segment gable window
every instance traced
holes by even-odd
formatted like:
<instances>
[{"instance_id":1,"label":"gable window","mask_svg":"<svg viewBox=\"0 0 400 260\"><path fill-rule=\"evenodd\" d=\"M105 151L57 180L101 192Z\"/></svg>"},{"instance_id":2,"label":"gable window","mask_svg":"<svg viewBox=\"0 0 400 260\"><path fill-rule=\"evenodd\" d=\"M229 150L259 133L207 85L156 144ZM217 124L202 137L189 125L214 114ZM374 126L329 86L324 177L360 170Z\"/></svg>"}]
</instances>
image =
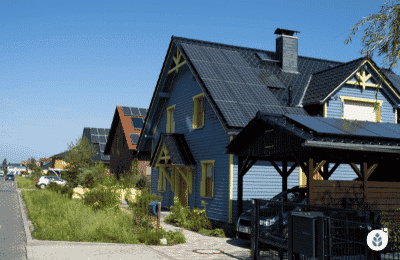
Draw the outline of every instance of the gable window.
<instances>
[{"instance_id":1,"label":"gable window","mask_svg":"<svg viewBox=\"0 0 400 260\"><path fill-rule=\"evenodd\" d=\"M194 103L193 122L193 129L199 128L204 126L204 122L205 104L205 95L204 93L194 96L193 99Z\"/></svg>"},{"instance_id":2,"label":"gable window","mask_svg":"<svg viewBox=\"0 0 400 260\"><path fill-rule=\"evenodd\" d=\"M340 96L342 103L342 118L344 119L364 121L381 122L381 108L383 101L378 99L379 107L375 112L374 107L375 99L356 98L350 97Z\"/></svg>"},{"instance_id":3,"label":"gable window","mask_svg":"<svg viewBox=\"0 0 400 260\"><path fill-rule=\"evenodd\" d=\"M201 161L202 170L201 187L201 196L204 197L212 198L214 195L214 168L215 160L211 160L207 161Z\"/></svg>"},{"instance_id":4,"label":"gable window","mask_svg":"<svg viewBox=\"0 0 400 260\"><path fill-rule=\"evenodd\" d=\"M174 133L175 131L175 109L176 105L174 105L167 108L167 120L166 133Z\"/></svg>"}]
</instances>

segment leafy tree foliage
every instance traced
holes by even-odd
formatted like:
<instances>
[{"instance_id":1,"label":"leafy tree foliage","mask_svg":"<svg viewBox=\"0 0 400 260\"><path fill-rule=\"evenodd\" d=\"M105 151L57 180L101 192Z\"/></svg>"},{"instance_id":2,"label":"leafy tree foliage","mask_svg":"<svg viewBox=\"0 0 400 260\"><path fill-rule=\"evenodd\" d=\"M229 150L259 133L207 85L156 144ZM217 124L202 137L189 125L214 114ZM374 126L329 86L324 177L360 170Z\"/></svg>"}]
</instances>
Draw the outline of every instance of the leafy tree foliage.
<instances>
[{"instance_id":1,"label":"leafy tree foliage","mask_svg":"<svg viewBox=\"0 0 400 260\"><path fill-rule=\"evenodd\" d=\"M92 159L96 153L95 148L85 136L81 136L76 142L75 144L72 143L68 145L70 149L68 149L62 159L68 164L65 168L66 172L64 179L69 182L73 187L77 186L80 181L79 179L79 175L84 174L87 170L95 165L95 163Z\"/></svg>"},{"instance_id":2,"label":"leafy tree foliage","mask_svg":"<svg viewBox=\"0 0 400 260\"><path fill-rule=\"evenodd\" d=\"M353 37L360 28L366 24L371 24L364 30L364 34L362 38L362 44L363 48L360 50L360 54L367 57L368 59L372 59L375 51L378 50L378 56L384 55L383 66L390 70L394 67L398 66L397 62L400 56L400 4L394 4L400 0L385 0L385 2L378 14L371 14L361 20L351 28L352 32L345 41L345 45L351 43ZM380 108L377 99L379 88L376 88L374 110L376 111ZM384 79L380 75L379 84L381 85ZM379 71L379 74L382 75L382 67Z\"/></svg>"},{"instance_id":3,"label":"leafy tree foliage","mask_svg":"<svg viewBox=\"0 0 400 260\"><path fill-rule=\"evenodd\" d=\"M365 55L372 58L375 51L378 50L378 56L385 55L383 64L390 68L397 67L397 62L400 56L400 4L393 4L400 1L398 0L386 0L384 5L378 14L371 14L367 17L364 18L351 28L352 32L345 41L347 45L352 41L352 36L363 26L369 22L370 26L364 30L364 36L362 37L363 47L360 52L363 56ZM391 1L393 3L389 5Z\"/></svg>"}]
</instances>

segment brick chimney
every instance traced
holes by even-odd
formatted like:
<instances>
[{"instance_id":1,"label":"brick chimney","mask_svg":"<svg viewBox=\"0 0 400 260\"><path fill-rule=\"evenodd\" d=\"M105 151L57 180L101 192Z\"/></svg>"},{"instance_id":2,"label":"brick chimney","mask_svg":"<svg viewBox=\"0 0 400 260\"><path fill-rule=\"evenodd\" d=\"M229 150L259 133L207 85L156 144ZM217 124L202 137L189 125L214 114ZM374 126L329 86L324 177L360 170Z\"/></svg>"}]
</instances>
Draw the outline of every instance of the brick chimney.
<instances>
[{"instance_id":1,"label":"brick chimney","mask_svg":"<svg viewBox=\"0 0 400 260\"><path fill-rule=\"evenodd\" d=\"M280 35L276 39L276 59L281 61L282 70L286 72L298 73L298 38L294 36L293 37L294 33L301 33L299 31L295 31L284 29L277 28L274 34Z\"/></svg>"}]
</instances>

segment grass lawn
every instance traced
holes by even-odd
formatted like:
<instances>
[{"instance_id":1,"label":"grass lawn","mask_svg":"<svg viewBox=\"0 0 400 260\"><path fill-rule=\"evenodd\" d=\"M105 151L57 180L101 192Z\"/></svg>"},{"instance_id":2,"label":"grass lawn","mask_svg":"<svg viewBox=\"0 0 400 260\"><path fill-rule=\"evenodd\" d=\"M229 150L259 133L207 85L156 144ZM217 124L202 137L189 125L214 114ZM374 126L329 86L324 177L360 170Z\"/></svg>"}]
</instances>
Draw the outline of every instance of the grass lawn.
<instances>
[{"instance_id":1,"label":"grass lawn","mask_svg":"<svg viewBox=\"0 0 400 260\"><path fill-rule=\"evenodd\" d=\"M180 232L167 232L161 229L157 234L154 228L146 231L133 225L133 216L125 213L120 209L119 205L115 208L96 211L89 205L84 205L80 199L70 199L66 194L62 195L46 188L42 190L36 189L35 184L28 178L22 177L17 177L18 187L22 189L35 189L37 190L22 190L22 196L26 204L28 215L34 226L32 237L39 240L88 242L122 243L127 244L142 244L161 245L160 240L164 235L169 245L175 244L179 241L183 243L182 238L183 234ZM149 222L154 224L155 216Z\"/></svg>"}]
</instances>

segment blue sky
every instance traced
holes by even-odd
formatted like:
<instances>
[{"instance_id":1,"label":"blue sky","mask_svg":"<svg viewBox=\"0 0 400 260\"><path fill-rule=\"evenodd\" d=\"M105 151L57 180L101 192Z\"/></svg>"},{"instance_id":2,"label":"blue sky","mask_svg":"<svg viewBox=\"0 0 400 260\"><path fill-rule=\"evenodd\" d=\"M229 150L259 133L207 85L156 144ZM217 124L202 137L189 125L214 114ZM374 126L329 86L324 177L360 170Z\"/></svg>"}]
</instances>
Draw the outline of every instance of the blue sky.
<instances>
[{"instance_id":1,"label":"blue sky","mask_svg":"<svg viewBox=\"0 0 400 260\"><path fill-rule=\"evenodd\" d=\"M151 100L172 35L235 45L275 51L275 28L282 28L299 31L299 55L346 62L360 57L361 39L365 27L360 30L350 45L343 44L352 26L371 13L378 13L385 0L285 1L281 0L227 1L209 0L197 1L73 1L2 0L0 4L0 109L0 161L7 157L8 162L16 163L31 157L37 158L48 157L66 150L69 143L74 142L82 135L84 127L110 128L116 105L148 108ZM379 66L382 59L374 56L374 60Z\"/></svg>"}]
</instances>

